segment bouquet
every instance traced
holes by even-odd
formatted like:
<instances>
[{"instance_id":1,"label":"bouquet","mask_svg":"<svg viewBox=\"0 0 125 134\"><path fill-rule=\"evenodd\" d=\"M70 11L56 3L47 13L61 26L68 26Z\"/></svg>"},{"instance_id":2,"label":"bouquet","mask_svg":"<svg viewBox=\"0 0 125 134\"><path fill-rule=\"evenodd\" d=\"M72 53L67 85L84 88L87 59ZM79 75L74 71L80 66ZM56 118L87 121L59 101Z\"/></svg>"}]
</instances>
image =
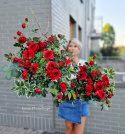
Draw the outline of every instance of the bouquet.
<instances>
[{"instance_id":1,"label":"bouquet","mask_svg":"<svg viewBox=\"0 0 125 134\"><path fill-rule=\"evenodd\" d=\"M13 37L16 41L13 46L19 48L19 52L15 54L10 53L8 54L4 54L8 61L13 64L9 66L5 65L1 68L5 75L5 79L9 80L13 77L15 78L13 82L14 82L15 86L10 90L16 91L18 96L25 95L27 98L31 96L32 97L37 96L35 97L39 99L46 96L49 91L54 98L54 102L57 107L59 106L59 103L63 103L64 99L67 102L71 100L73 103L76 99L80 98L81 101L85 101L89 103L92 101L104 102L101 106L106 108L111 106L110 99L114 94L115 89L114 87L114 83L110 83L108 79L112 79L115 72L112 68L108 70L105 68L103 69L105 74L102 75L101 71L98 69L102 68L96 64L97 60L96 56L92 57L87 57L89 62L85 62L85 65L81 66L77 66L71 57L72 53L69 49L64 46L67 42L64 35L59 34L57 35L52 35L49 37L45 36L48 32L45 34L41 34L47 39L43 40L43 37L27 37L20 31L17 32L17 37ZM25 22L22 24L22 28L28 28L29 32L36 33L38 29L32 29L30 30L28 25L29 21L28 18L25 18ZM71 79L71 74L76 75L77 79ZM40 26L34 13L32 12L35 18L40 29L41 30ZM64 48L60 51L61 46Z\"/></svg>"}]
</instances>

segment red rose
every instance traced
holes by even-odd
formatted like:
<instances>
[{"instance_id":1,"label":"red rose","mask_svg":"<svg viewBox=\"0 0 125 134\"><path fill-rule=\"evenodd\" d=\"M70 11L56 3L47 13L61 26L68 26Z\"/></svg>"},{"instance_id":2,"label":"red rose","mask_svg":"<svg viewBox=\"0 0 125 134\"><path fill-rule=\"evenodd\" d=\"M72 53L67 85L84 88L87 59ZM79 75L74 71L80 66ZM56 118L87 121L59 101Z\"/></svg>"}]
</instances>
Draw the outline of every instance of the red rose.
<instances>
[{"instance_id":1,"label":"red rose","mask_svg":"<svg viewBox=\"0 0 125 134\"><path fill-rule=\"evenodd\" d=\"M65 82L61 82L63 83L60 83L60 88L65 89L67 88L67 86Z\"/></svg>"},{"instance_id":2,"label":"red rose","mask_svg":"<svg viewBox=\"0 0 125 134\"><path fill-rule=\"evenodd\" d=\"M40 94L41 92L41 90L37 89L35 89L35 92Z\"/></svg>"},{"instance_id":3,"label":"red rose","mask_svg":"<svg viewBox=\"0 0 125 134\"><path fill-rule=\"evenodd\" d=\"M51 61L49 61L46 66L46 69L49 70L53 70L55 66L56 68L57 66L57 64L55 62Z\"/></svg>"},{"instance_id":4,"label":"red rose","mask_svg":"<svg viewBox=\"0 0 125 134\"><path fill-rule=\"evenodd\" d=\"M104 92L101 90L98 91L94 93L98 96L99 96L101 101L104 99L105 99L105 92Z\"/></svg>"},{"instance_id":5,"label":"red rose","mask_svg":"<svg viewBox=\"0 0 125 134\"><path fill-rule=\"evenodd\" d=\"M90 61L89 64L90 66L94 65L94 61Z\"/></svg>"},{"instance_id":6,"label":"red rose","mask_svg":"<svg viewBox=\"0 0 125 134\"><path fill-rule=\"evenodd\" d=\"M63 51L65 50L61 50L61 54Z\"/></svg>"},{"instance_id":7,"label":"red rose","mask_svg":"<svg viewBox=\"0 0 125 134\"><path fill-rule=\"evenodd\" d=\"M25 28L26 27L24 22L22 25L22 28Z\"/></svg>"},{"instance_id":8,"label":"red rose","mask_svg":"<svg viewBox=\"0 0 125 134\"><path fill-rule=\"evenodd\" d=\"M104 82L109 81L109 78L106 76L102 76L102 81Z\"/></svg>"},{"instance_id":9,"label":"red rose","mask_svg":"<svg viewBox=\"0 0 125 134\"><path fill-rule=\"evenodd\" d=\"M94 87L95 91L102 90L104 90L104 86L102 82L97 82L99 83L96 83Z\"/></svg>"},{"instance_id":10,"label":"red rose","mask_svg":"<svg viewBox=\"0 0 125 134\"><path fill-rule=\"evenodd\" d=\"M48 59L47 60L48 62L49 59L53 59L54 57L54 52L51 50L45 50L43 53L44 58Z\"/></svg>"},{"instance_id":11,"label":"red rose","mask_svg":"<svg viewBox=\"0 0 125 134\"><path fill-rule=\"evenodd\" d=\"M27 48L30 50L34 51L35 54L38 50L39 48L39 45L38 44L30 43L29 47Z\"/></svg>"},{"instance_id":12,"label":"red rose","mask_svg":"<svg viewBox=\"0 0 125 134\"><path fill-rule=\"evenodd\" d=\"M30 50L25 50L23 54L24 58L29 60L33 58L34 58L35 54L34 51Z\"/></svg>"},{"instance_id":13,"label":"red rose","mask_svg":"<svg viewBox=\"0 0 125 134\"><path fill-rule=\"evenodd\" d=\"M53 41L53 38L51 37L48 38L49 41Z\"/></svg>"},{"instance_id":14,"label":"red rose","mask_svg":"<svg viewBox=\"0 0 125 134\"><path fill-rule=\"evenodd\" d=\"M9 56L8 59L11 59L13 57Z\"/></svg>"},{"instance_id":15,"label":"red rose","mask_svg":"<svg viewBox=\"0 0 125 134\"><path fill-rule=\"evenodd\" d=\"M19 38L19 42L22 44L24 44L26 42L26 38L27 37L23 36Z\"/></svg>"},{"instance_id":16,"label":"red rose","mask_svg":"<svg viewBox=\"0 0 125 134\"><path fill-rule=\"evenodd\" d=\"M72 83L71 82L71 87L75 87L76 86Z\"/></svg>"},{"instance_id":17,"label":"red rose","mask_svg":"<svg viewBox=\"0 0 125 134\"><path fill-rule=\"evenodd\" d=\"M28 18L25 18L25 21L28 21Z\"/></svg>"},{"instance_id":18,"label":"red rose","mask_svg":"<svg viewBox=\"0 0 125 134\"><path fill-rule=\"evenodd\" d=\"M95 57L97 56L93 56L93 59L97 58Z\"/></svg>"},{"instance_id":19,"label":"red rose","mask_svg":"<svg viewBox=\"0 0 125 134\"><path fill-rule=\"evenodd\" d=\"M72 60L68 59L64 60L66 61L66 68L68 64L71 63L72 63L72 67L73 65Z\"/></svg>"},{"instance_id":20,"label":"red rose","mask_svg":"<svg viewBox=\"0 0 125 134\"><path fill-rule=\"evenodd\" d=\"M28 47L31 43L35 44L33 43L35 42L31 41L26 43Z\"/></svg>"},{"instance_id":21,"label":"red rose","mask_svg":"<svg viewBox=\"0 0 125 134\"><path fill-rule=\"evenodd\" d=\"M45 46L47 46L47 42L46 43L45 41L41 43Z\"/></svg>"},{"instance_id":22,"label":"red rose","mask_svg":"<svg viewBox=\"0 0 125 134\"><path fill-rule=\"evenodd\" d=\"M59 66L62 66L64 63L62 61L58 60Z\"/></svg>"},{"instance_id":23,"label":"red rose","mask_svg":"<svg viewBox=\"0 0 125 134\"><path fill-rule=\"evenodd\" d=\"M47 42L43 42L39 41L39 50L43 51L47 45Z\"/></svg>"},{"instance_id":24,"label":"red rose","mask_svg":"<svg viewBox=\"0 0 125 134\"><path fill-rule=\"evenodd\" d=\"M85 80L88 75L85 71L79 71L78 74L80 75L77 75L77 77L80 81L81 78L81 80Z\"/></svg>"},{"instance_id":25,"label":"red rose","mask_svg":"<svg viewBox=\"0 0 125 134\"><path fill-rule=\"evenodd\" d=\"M15 40L17 37L14 37Z\"/></svg>"},{"instance_id":26,"label":"red rose","mask_svg":"<svg viewBox=\"0 0 125 134\"><path fill-rule=\"evenodd\" d=\"M65 50L68 51L70 49L68 48Z\"/></svg>"},{"instance_id":27,"label":"red rose","mask_svg":"<svg viewBox=\"0 0 125 134\"><path fill-rule=\"evenodd\" d=\"M34 63L30 68L31 70L32 68L32 74L35 74L38 69L39 64Z\"/></svg>"},{"instance_id":28,"label":"red rose","mask_svg":"<svg viewBox=\"0 0 125 134\"><path fill-rule=\"evenodd\" d=\"M55 69L51 70L47 71L47 72L46 76L51 78L51 80L58 80L62 75L58 69Z\"/></svg>"},{"instance_id":29,"label":"red rose","mask_svg":"<svg viewBox=\"0 0 125 134\"><path fill-rule=\"evenodd\" d=\"M90 93L88 92L85 94L88 96L90 96Z\"/></svg>"},{"instance_id":30,"label":"red rose","mask_svg":"<svg viewBox=\"0 0 125 134\"><path fill-rule=\"evenodd\" d=\"M89 85L93 85L94 84L91 78L88 78L88 80L87 84Z\"/></svg>"},{"instance_id":31,"label":"red rose","mask_svg":"<svg viewBox=\"0 0 125 134\"><path fill-rule=\"evenodd\" d=\"M110 85L109 81L107 81L103 84L108 87Z\"/></svg>"},{"instance_id":32,"label":"red rose","mask_svg":"<svg viewBox=\"0 0 125 134\"><path fill-rule=\"evenodd\" d=\"M61 36L59 33L58 35L59 39Z\"/></svg>"},{"instance_id":33,"label":"red rose","mask_svg":"<svg viewBox=\"0 0 125 134\"><path fill-rule=\"evenodd\" d=\"M18 66L23 67L22 63L21 65Z\"/></svg>"},{"instance_id":34,"label":"red rose","mask_svg":"<svg viewBox=\"0 0 125 134\"><path fill-rule=\"evenodd\" d=\"M80 71L83 71L88 68L87 67L86 65L82 65L84 66L80 66L78 67L82 70Z\"/></svg>"},{"instance_id":35,"label":"red rose","mask_svg":"<svg viewBox=\"0 0 125 134\"><path fill-rule=\"evenodd\" d=\"M26 77L29 71L27 70L26 70L22 72L22 76L24 80L28 80L28 77Z\"/></svg>"},{"instance_id":36,"label":"red rose","mask_svg":"<svg viewBox=\"0 0 125 134\"><path fill-rule=\"evenodd\" d=\"M18 30L17 35L21 35L23 33L19 31Z\"/></svg>"},{"instance_id":37,"label":"red rose","mask_svg":"<svg viewBox=\"0 0 125 134\"><path fill-rule=\"evenodd\" d=\"M24 62L23 61L23 59L21 58L17 61L20 63Z\"/></svg>"},{"instance_id":38,"label":"red rose","mask_svg":"<svg viewBox=\"0 0 125 134\"><path fill-rule=\"evenodd\" d=\"M62 89L61 92L64 93L66 92L66 89Z\"/></svg>"},{"instance_id":39,"label":"red rose","mask_svg":"<svg viewBox=\"0 0 125 134\"><path fill-rule=\"evenodd\" d=\"M19 59L17 57L13 57L15 58L13 59L15 63L17 63Z\"/></svg>"},{"instance_id":40,"label":"red rose","mask_svg":"<svg viewBox=\"0 0 125 134\"><path fill-rule=\"evenodd\" d=\"M109 93L108 98L112 98L112 95L110 94Z\"/></svg>"},{"instance_id":41,"label":"red rose","mask_svg":"<svg viewBox=\"0 0 125 134\"><path fill-rule=\"evenodd\" d=\"M29 68L31 66L31 62L28 60L24 61L23 64L24 68Z\"/></svg>"},{"instance_id":42,"label":"red rose","mask_svg":"<svg viewBox=\"0 0 125 134\"><path fill-rule=\"evenodd\" d=\"M88 92L92 92L93 91L93 87L91 85L87 85L85 88L86 91Z\"/></svg>"},{"instance_id":43,"label":"red rose","mask_svg":"<svg viewBox=\"0 0 125 134\"><path fill-rule=\"evenodd\" d=\"M61 94L56 97L59 99L63 98L62 97L62 94Z\"/></svg>"}]
</instances>

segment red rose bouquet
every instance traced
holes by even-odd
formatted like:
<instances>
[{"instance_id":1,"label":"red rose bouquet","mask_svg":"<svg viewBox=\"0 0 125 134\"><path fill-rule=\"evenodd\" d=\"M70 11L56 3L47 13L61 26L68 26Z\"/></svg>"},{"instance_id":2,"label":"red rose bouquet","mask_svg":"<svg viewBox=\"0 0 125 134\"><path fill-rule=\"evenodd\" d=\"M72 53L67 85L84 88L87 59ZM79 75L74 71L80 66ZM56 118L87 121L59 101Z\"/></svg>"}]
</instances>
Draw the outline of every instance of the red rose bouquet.
<instances>
[{"instance_id":1,"label":"red rose bouquet","mask_svg":"<svg viewBox=\"0 0 125 134\"><path fill-rule=\"evenodd\" d=\"M114 76L115 72L113 68L110 68L109 70L105 68L102 70L104 70L104 74L103 75L99 69L101 69L101 66L99 66L95 63L98 62L98 61L96 57L97 56L93 56L93 58L89 57L88 56L88 61L90 62L85 62L85 65L81 66L79 66L79 70L76 76L77 78L72 80L72 84L73 82L75 86L73 87L75 92L77 93L81 101L85 101L89 103L93 103L93 101L102 102L101 106L102 108L102 110L104 106L107 110L109 106L110 108L111 106L110 97L111 99L113 95L114 97L114 90L115 92L114 83L113 81L111 84L110 79L113 79L113 74ZM67 96L67 101L68 99L72 100L72 98L68 98Z\"/></svg>"},{"instance_id":2,"label":"red rose bouquet","mask_svg":"<svg viewBox=\"0 0 125 134\"><path fill-rule=\"evenodd\" d=\"M2 67L2 71L7 74L5 74L5 79L9 80L13 77L15 77L14 84L16 85L10 90L16 91L18 95L18 96L25 95L28 97L32 96L36 96L38 98L45 97L48 92L47 88L50 87L50 91L53 96L57 96L58 87L60 84L62 93L65 92L66 89L69 85L66 86L61 79L65 80L71 77L71 72L74 73L76 72L72 70L72 66L71 65L72 59L67 59L66 57L72 54L71 53L63 44L67 42L64 35L58 34L58 36L54 35L52 35L49 37L42 33L46 39L47 40L43 40L42 37L32 37L34 38L29 37L25 37L23 33L20 31L17 32L17 37L13 37L15 38L17 42L12 46L19 48L19 52L15 54L10 53L5 55L8 61L12 63L12 65L8 66L9 65L5 65ZM22 24L22 28L28 28L29 30L28 23L28 18L26 18L24 23ZM34 29L29 32L36 33L38 29ZM63 50L59 50L61 46L63 46ZM55 101L57 106L58 106L59 102ZM62 97L58 94L58 98Z\"/></svg>"}]
</instances>

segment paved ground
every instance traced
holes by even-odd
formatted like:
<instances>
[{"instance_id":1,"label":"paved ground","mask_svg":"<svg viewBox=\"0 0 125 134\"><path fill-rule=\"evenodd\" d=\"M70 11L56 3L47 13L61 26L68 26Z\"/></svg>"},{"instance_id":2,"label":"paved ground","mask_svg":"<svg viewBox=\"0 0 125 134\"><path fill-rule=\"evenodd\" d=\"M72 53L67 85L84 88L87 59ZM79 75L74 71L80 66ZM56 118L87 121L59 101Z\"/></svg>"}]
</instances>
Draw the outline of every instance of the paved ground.
<instances>
[{"instance_id":1,"label":"paved ground","mask_svg":"<svg viewBox=\"0 0 125 134\"><path fill-rule=\"evenodd\" d=\"M53 133L55 132L51 133L53 132L46 132L41 130L37 130L29 129L19 128L7 126L0 126L0 134L62 134L58 132Z\"/></svg>"}]
</instances>

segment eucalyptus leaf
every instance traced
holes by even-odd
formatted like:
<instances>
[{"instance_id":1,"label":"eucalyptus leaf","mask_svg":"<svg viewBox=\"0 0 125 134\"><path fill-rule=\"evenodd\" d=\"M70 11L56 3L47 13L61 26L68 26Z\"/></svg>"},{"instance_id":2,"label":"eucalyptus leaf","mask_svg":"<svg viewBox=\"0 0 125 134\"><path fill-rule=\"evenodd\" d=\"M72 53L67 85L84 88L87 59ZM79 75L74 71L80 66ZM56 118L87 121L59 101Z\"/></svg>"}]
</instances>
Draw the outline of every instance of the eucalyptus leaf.
<instances>
[{"instance_id":1,"label":"eucalyptus leaf","mask_svg":"<svg viewBox=\"0 0 125 134\"><path fill-rule=\"evenodd\" d=\"M40 94L36 94L36 98L39 99L43 98L42 97L42 95Z\"/></svg>"},{"instance_id":2,"label":"eucalyptus leaf","mask_svg":"<svg viewBox=\"0 0 125 134\"><path fill-rule=\"evenodd\" d=\"M11 80L11 76L9 72L5 77L6 80Z\"/></svg>"},{"instance_id":3,"label":"eucalyptus leaf","mask_svg":"<svg viewBox=\"0 0 125 134\"><path fill-rule=\"evenodd\" d=\"M9 71L10 67L7 65L3 65L5 66L2 66L1 70L5 73Z\"/></svg>"},{"instance_id":4,"label":"eucalyptus leaf","mask_svg":"<svg viewBox=\"0 0 125 134\"><path fill-rule=\"evenodd\" d=\"M16 69L12 69L11 74L13 77L19 77L21 73Z\"/></svg>"}]
</instances>

